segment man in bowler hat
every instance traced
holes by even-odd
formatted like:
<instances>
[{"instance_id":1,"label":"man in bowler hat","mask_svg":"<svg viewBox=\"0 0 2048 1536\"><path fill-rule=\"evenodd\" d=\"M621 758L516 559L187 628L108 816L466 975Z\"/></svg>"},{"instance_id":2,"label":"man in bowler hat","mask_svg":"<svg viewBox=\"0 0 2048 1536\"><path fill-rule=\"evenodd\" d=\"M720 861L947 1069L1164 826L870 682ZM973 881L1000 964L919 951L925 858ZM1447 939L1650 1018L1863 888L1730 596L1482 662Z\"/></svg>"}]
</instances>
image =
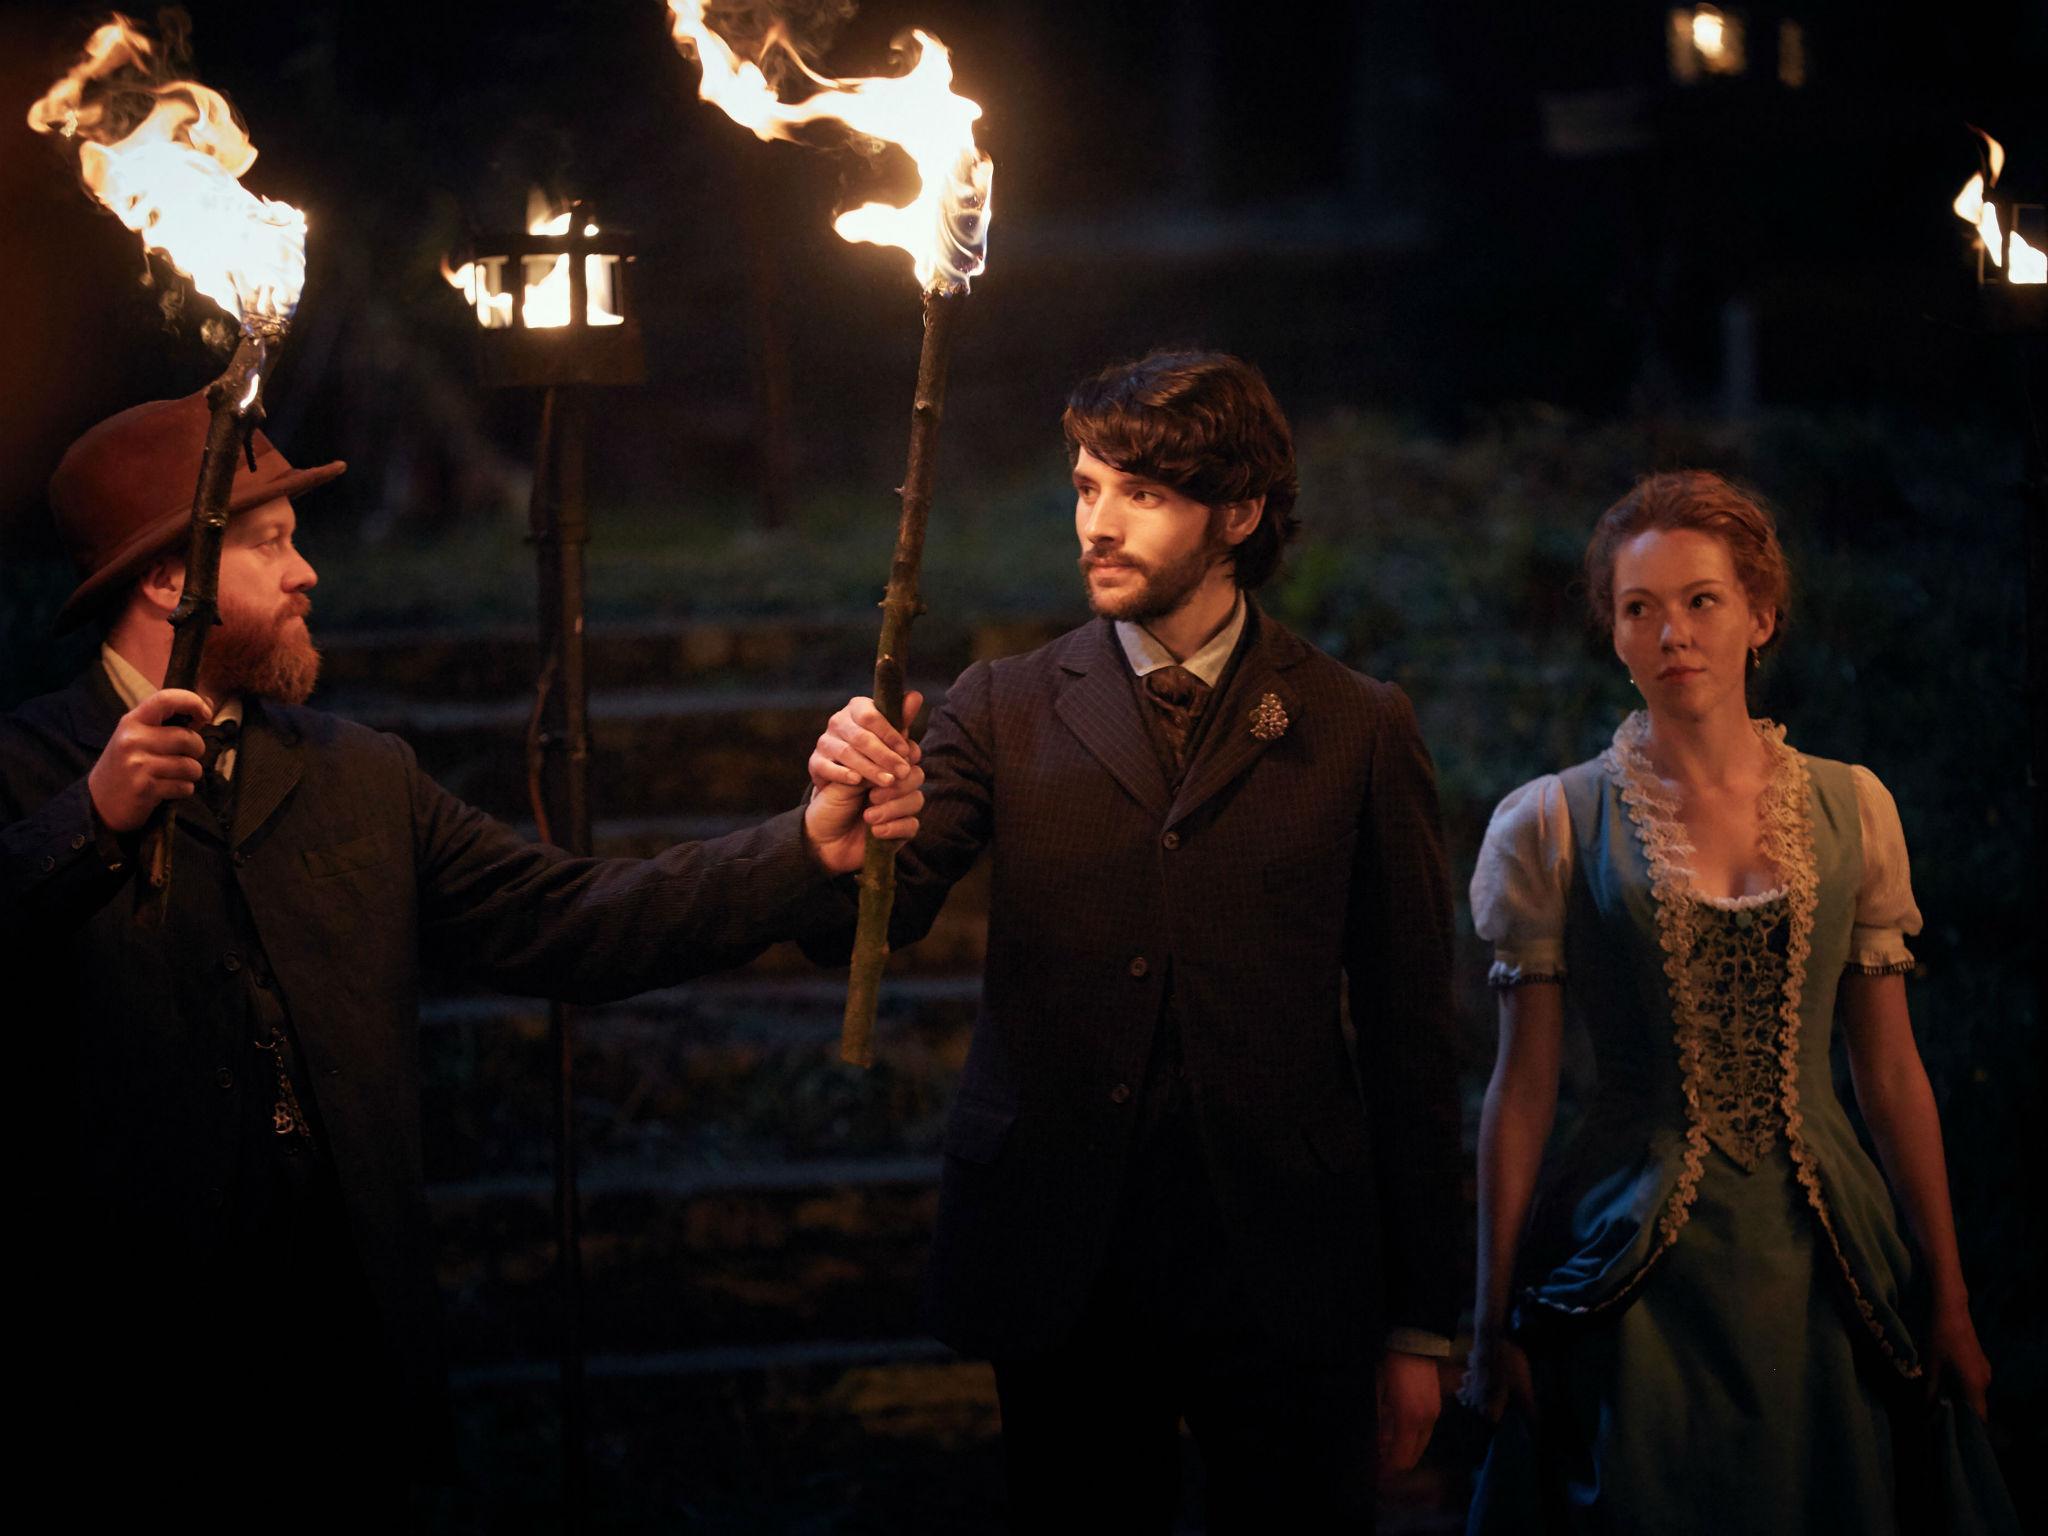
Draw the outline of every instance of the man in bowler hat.
<instances>
[{"instance_id":1,"label":"man in bowler hat","mask_svg":"<svg viewBox=\"0 0 2048 1536\"><path fill-rule=\"evenodd\" d=\"M1205 1513L1212 1532L1361 1531L1371 1527L1374 1474L1414 1464L1439 1411L1438 1367L1458 1312L1459 1123L1450 995L1451 911L1432 769L1407 697L1319 653L1265 614L1254 597L1297 528L1291 431L1258 371L1222 354L1166 353L1110 369L1076 388L1064 416L1082 577L1095 620L1026 655L974 665L954 683L925 740L923 829L899 857L892 942L913 943L985 848L994 862L984 999L949 1122L928 1297L935 1332L959 1350L994 1361L1015 1528L1167 1532L1179 1491L1178 1423L1184 1418L1206 1467ZM834 716L810 760L814 786L844 790L913 761L907 742L862 698Z\"/></svg>"},{"instance_id":2,"label":"man in bowler hat","mask_svg":"<svg viewBox=\"0 0 2048 1536\"><path fill-rule=\"evenodd\" d=\"M25 1405L63 1426L72 1457L102 1456L122 1474L82 1491L80 1509L132 1498L161 1509L268 1514L288 1526L356 1503L388 1506L440 1438L442 1369L422 1170L417 1001L426 964L498 990L595 1004L734 964L838 911L831 876L858 866L866 828L897 839L915 830L921 773L912 766L848 780L766 824L642 860L581 858L527 840L436 786L402 740L306 707L319 664L306 624L317 576L295 545L296 498L344 471L341 463L296 470L260 431L233 485L213 630L196 692L162 689L208 408L201 395L133 407L85 434L51 480L52 508L82 577L59 622L100 624L101 653L73 685L0 718L0 929L16 954L9 978L43 995L10 1023L42 1058L16 1119L44 1106L35 1188L49 1203L23 1264L47 1287L54 1354ZM163 804L178 807L172 902L161 928L134 919L138 833Z\"/></svg>"}]
</instances>

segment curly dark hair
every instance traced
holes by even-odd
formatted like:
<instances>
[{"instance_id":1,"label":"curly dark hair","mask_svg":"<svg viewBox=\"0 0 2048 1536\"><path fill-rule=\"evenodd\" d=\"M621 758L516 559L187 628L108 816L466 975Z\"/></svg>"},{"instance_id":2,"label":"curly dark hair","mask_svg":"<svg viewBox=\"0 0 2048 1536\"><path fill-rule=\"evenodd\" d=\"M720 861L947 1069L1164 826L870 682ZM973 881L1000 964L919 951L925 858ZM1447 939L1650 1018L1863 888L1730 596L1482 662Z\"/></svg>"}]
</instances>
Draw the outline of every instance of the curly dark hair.
<instances>
[{"instance_id":1,"label":"curly dark hair","mask_svg":"<svg viewBox=\"0 0 2048 1536\"><path fill-rule=\"evenodd\" d=\"M1299 489L1291 430L1265 379L1255 367L1227 353L1159 350L1136 361L1114 365L1074 387L1061 420L1071 466L1082 449L1119 471L1152 479L1210 508L1264 498L1260 523L1230 553L1234 580L1241 590L1257 589L1276 572L1284 548L1301 526L1294 509Z\"/></svg>"}]
</instances>

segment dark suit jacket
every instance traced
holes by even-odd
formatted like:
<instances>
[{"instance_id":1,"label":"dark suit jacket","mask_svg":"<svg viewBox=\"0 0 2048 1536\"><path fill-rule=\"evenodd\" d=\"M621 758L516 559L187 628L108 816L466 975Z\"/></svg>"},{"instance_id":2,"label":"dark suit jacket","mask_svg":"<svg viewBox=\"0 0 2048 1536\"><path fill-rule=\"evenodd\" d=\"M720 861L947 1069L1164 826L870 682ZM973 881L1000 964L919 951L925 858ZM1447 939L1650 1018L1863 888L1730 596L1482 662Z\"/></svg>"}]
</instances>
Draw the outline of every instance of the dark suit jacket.
<instances>
[{"instance_id":1,"label":"dark suit jacket","mask_svg":"<svg viewBox=\"0 0 2048 1536\"><path fill-rule=\"evenodd\" d=\"M423 963L498 990L598 1003L736 963L843 906L804 850L797 815L643 861L583 859L531 842L437 787L401 740L311 709L251 704L241 739L230 863L197 846L220 830L189 811L178 820L189 880L210 866L232 870L289 1011L361 1260L397 1357L429 1396L439 1377L439 1344L423 1189L417 1008ZM221 1190L231 1186L235 1145L204 1018L192 1017L190 978L222 957L183 953L133 920L132 877L91 813L85 778L124 709L97 665L74 686L0 719L0 929L11 952L7 983L42 994L36 1007L8 1009L48 1048L37 1096L61 1122L41 1155L63 1192L49 1221L70 1233L82 1274L119 1277L135 1307L148 1307L162 1277L201 1265L222 1240Z\"/></svg>"},{"instance_id":2,"label":"dark suit jacket","mask_svg":"<svg viewBox=\"0 0 2048 1536\"><path fill-rule=\"evenodd\" d=\"M924 742L927 804L918 838L900 857L892 944L913 943L984 847L993 847L993 893L983 1005L948 1128L930 1291L935 1332L969 1354L1019 1354L1056 1344L1075 1321L1105 1252L1169 974L1209 1176L1255 1306L1283 1349L1319 1360L1376 1355L1390 1325L1451 1333L1458 1313L1459 1122L1450 997L1451 917L1432 769L1408 701L1398 688L1352 673L1252 608L1239 658L1177 793L1170 792L1111 624L1097 620L1025 656L974 665L956 681ZM1286 712L1285 732L1269 742L1253 735L1251 712L1269 694ZM1358 1044L1354 1063L1339 1020L1345 980Z\"/></svg>"}]
</instances>

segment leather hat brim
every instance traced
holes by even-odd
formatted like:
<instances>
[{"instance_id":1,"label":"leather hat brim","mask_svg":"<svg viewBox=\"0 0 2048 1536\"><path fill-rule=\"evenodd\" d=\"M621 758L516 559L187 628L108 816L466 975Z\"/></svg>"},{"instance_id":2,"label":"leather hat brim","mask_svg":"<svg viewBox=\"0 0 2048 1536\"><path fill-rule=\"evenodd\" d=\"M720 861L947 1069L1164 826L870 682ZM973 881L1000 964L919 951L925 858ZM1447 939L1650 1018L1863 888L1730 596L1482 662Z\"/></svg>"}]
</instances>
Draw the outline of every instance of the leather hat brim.
<instances>
[{"instance_id":1,"label":"leather hat brim","mask_svg":"<svg viewBox=\"0 0 2048 1536\"><path fill-rule=\"evenodd\" d=\"M190 533L191 509L189 504L168 509L136 532L79 585L59 611L53 628L60 635L86 621L102 603L140 575L156 558L173 549ZM228 507L229 517L273 500L298 496L339 476L346 468L346 461L337 461L304 469L292 469L274 478L236 480Z\"/></svg>"}]
</instances>

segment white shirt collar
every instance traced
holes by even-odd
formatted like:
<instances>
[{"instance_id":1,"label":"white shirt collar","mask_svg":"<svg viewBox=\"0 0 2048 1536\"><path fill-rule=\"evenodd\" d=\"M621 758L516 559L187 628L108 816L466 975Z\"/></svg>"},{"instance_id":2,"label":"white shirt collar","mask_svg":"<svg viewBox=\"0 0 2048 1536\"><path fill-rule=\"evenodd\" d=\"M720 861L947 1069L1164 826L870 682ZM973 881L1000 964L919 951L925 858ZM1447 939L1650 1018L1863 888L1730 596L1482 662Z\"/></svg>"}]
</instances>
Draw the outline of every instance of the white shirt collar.
<instances>
[{"instance_id":1,"label":"white shirt collar","mask_svg":"<svg viewBox=\"0 0 2048 1536\"><path fill-rule=\"evenodd\" d=\"M100 652L103 667L113 687L126 707L131 710L160 689L110 645L103 643ZM232 697L221 704L214 715L215 723L241 719L243 710L240 697Z\"/></svg>"},{"instance_id":2,"label":"white shirt collar","mask_svg":"<svg viewBox=\"0 0 2048 1536\"><path fill-rule=\"evenodd\" d=\"M1184 659L1175 658L1151 633L1138 624L1116 620L1115 630L1128 662L1138 677L1168 666L1181 665L1211 687L1216 685L1236 646L1246 621L1246 605L1241 592L1236 595L1231 617L1222 628L1194 654Z\"/></svg>"}]
</instances>

